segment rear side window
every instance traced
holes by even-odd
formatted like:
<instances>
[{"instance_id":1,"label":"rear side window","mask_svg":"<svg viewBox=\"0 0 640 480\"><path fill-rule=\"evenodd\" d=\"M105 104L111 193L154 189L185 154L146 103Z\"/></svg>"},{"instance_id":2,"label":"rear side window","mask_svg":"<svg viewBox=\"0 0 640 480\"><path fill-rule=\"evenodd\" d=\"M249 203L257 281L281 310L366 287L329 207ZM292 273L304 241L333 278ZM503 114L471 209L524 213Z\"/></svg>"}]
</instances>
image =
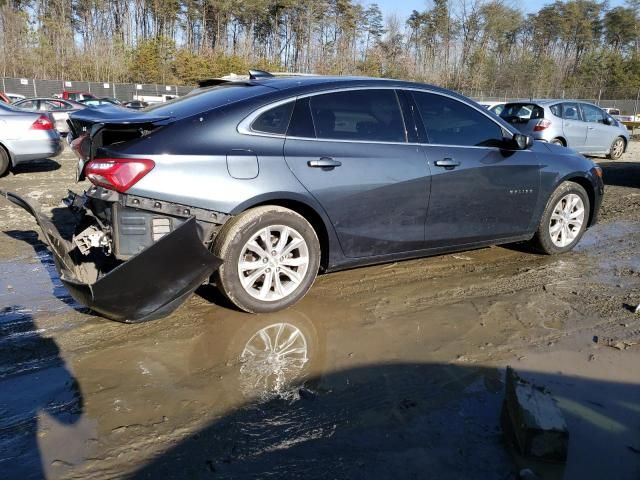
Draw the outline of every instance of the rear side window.
<instances>
[{"instance_id":1,"label":"rear side window","mask_svg":"<svg viewBox=\"0 0 640 480\"><path fill-rule=\"evenodd\" d=\"M291 101L268 110L260 115L252 124L251 128L253 131L273 134L279 134L283 135L286 133L295 101Z\"/></svg>"},{"instance_id":2,"label":"rear side window","mask_svg":"<svg viewBox=\"0 0 640 480\"><path fill-rule=\"evenodd\" d=\"M310 98L310 106L317 138L328 139L370 141L405 142L406 140L404 124L395 90L371 90L349 91L317 95Z\"/></svg>"},{"instance_id":3,"label":"rear side window","mask_svg":"<svg viewBox=\"0 0 640 480\"><path fill-rule=\"evenodd\" d=\"M581 120L579 111L577 103L564 103L562 106L562 118L570 120Z\"/></svg>"},{"instance_id":4,"label":"rear side window","mask_svg":"<svg viewBox=\"0 0 640 480\"><path fill-rule=\"evenodd\" d=\"M19 104L19 108L26 110L37 110L38 108L38 101L32 100L28 101L26 101Z\"/></svg>"},{"instance_id":5,"label":"rear side window","mask_svg":"<svg viewBox=\"0 0 640 480\"><path fill-rule=\"evenodd\" d=\"M600 123L604 124L605 117L603 111L599 108L592 105L586 104L582 104L583 115L586 122L595 123Z\"/></svg>"},{"instance_id":6,"label":"rear side window","mask_svg":"<svg viewBox=\"0 0 640 480\"><path fill-rule=\"evenodd\" d=\"M505 105L503 104L498 104L488 109L497 115L500 115L501 113L504 109Z\"/></svg>"},{"instance_id":7,"label":"rear side window","mask_svg":"<svg viewBox=\"0 0 640 480\"><path fill-rule=\"evenodd\" d=\"M47 110L57 110L70 109L71 105L65 102L60 101L56 100L48 100L44 102L45 108Z\"/></svg>"},{"instance_id":8,"label":"rear side window","mask_svg":"<svg viewBox=\"0 0 640 480\"><path fill-rule=\"evenodd\" d=\"M538 105L529 103L507 103L499 116L508 121L513 122L514 120L527 121L534 119L539 119L544 118L544 109Z\"/></svg>"},{"instance_id":9,"label":"rear side window","mask_svg":"<svg viewBox=\"0 0 640 480\"><path fill-rule=\"evenodd\" d=\"M550 110L553 115L559 118L562 118L562 105L560 104L556 104L549 107Z\"/></svg>"},{"instance_id":10,"label":"rear side window","mask_svg":"<svg viewBox=\"0 0 640 480\"><path fill-rule=\"evenodd\" d=\"M465 104L460 101L441 95L423 92L412 92L415 100L430 142L434 144L464 146L495 146L502 141L502 128L488 117L470 106Z\"/></svg>"}]
</instances>

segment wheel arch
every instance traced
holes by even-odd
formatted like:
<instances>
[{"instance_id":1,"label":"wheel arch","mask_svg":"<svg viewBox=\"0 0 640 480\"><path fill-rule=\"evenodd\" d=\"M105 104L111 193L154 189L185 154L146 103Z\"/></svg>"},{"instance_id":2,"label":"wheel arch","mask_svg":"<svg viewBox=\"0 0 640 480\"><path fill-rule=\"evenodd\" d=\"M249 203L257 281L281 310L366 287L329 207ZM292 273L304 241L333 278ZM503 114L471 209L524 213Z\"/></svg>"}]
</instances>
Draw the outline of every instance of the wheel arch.
<instances>
[{"instance_id":1,"label":"wheel arch","mask_svg":"<svg viewBox=\"0 0 640 480\"><path fill-rule=\"evenodd\" d=\"M583 176L579 175L569 175L561 180L556 186L556 188L561 184L566 181L576 183L584 188L587 193L590 202L589 217L587 227L591 226L594 216L595 194L595 188L591 181L587 178Z\"/></svg>"},{"instance_id":2,"label":"wheel arch","mask_svg":"<svg viewBox=\"0 0 640 480\"><path fill-rule=\"evenodd\" d=\"M623 153L626 153L628 146L629 142L627 138L623 135L618 135L618 138L620 138L623 140L624 144L624 148Z\"/></svg>"},{"instance_id":3,"label":"wheel arch","mask_svg":"<svg viewBox=\"0 0 640 480\"><path fill-rule=\"evenodd\" d=\"M567 147L568 144L566 139L561 135L554 137L554 139L557 139L561 141L563 146L566 147Z\"/></svg>"},{"instance_id":4,"label":"wheel arch","mask_svg":"<svg viewBox=\"0 0 640 480\"><path fill-rule=\"evenodd\" d=\"M239 206L230 213L236 215L252 208L270 205L278 206L289 209L297 213L306 219L314 229L320 243L321 255L320 263L321 271L325 271L329 268L330 262L330 254L335 243L331 235L333 232L328 219L320 210L318 207L312 205L303 198L296 196L275 194L265 197L261 196L244 203Z\"/></svg>"}]
</instances>

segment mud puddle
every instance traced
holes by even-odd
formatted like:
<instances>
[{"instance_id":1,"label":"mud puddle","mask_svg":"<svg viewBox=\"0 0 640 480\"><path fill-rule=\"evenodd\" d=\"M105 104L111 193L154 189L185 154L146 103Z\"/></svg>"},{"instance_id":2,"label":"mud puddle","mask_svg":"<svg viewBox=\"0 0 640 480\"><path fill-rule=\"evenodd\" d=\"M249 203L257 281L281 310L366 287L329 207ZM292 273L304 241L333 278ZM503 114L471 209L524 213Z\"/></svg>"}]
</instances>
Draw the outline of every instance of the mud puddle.
<instances>
[{"instance_id":1,"label":"mud puddle","mask_svg":"<svg viewBox=\"0 0 640 480\"><path fill-rule=\"evenodd\" d=\"M61 478L205 478L215 473L217 478L284 476L290 471L302 478L388 478L398 471L418 477L426 470L438 473L438 478L508 478L515 467L503 444L499 423L502 394L502 366L512 362L532 371L544 385L587 385L574 396L568 388L561 388L566 408L581 411L591 408L583 390L614 389L633 406L636 391L604 378L587 380L537 366L531 348L550 354L567 338L581 338L578 349L590 346L589 328L597 326L599 318L575 299L585 282L600 285L593 273L604 263L634 262L617 245L615 238L637 236L636 229L624 223L594 228L581 252L558 258L543 257L514 249L496 248L338 273L321 277L308 297L295 308L277 314L252 316L211 304L209 286L174 315L162 321L139 325L120 325L79 313L68 300L46 255L33 262L26 259L2 264L15 280L5 296L15 307L3 311L4 333L0 341L12 347L0 354L0 390L12 393L0 403L5 422L0 425L0 468L12 473L8 478ZM590 461L615 466L595 449L590 438L602 436L597 427L581 428L572 472L588 472ZM606 430L607 443L623 449L628 436ZM54 334L65 350L64 357L50 335ZM10 466L17 461L26 467L18 470Z\"/></svg>"}]
</instances>

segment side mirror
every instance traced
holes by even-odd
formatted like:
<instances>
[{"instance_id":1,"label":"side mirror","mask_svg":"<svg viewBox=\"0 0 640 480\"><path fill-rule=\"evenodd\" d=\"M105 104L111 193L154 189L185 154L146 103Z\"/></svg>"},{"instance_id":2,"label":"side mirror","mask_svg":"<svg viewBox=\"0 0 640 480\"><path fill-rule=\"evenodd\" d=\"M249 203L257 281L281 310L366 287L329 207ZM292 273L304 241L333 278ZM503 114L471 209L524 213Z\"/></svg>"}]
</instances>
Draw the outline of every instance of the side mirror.
<instances>
[{"instance_id":1,"label":"side mirror","mask_svg":"<svg viewBox=\"0 0 640 480\"><path fill-rule=\"evenodd\" d=\"M533 137L523 134L517 133L513 135L513 142L515 146L518 150L524 150L532 147L534 142Z\"/></svg>"},{"instance_id":2,"label":"side mirror","mask_svg":"<svg viewBox=\"0 0 640 480\"><path fill-rule=\"evenodd\" d=\"M612 117L607 116L607 117L604 118L604 124L608 125L610 126L615 124L615 123Z\"/></svg>"}]
</instances>

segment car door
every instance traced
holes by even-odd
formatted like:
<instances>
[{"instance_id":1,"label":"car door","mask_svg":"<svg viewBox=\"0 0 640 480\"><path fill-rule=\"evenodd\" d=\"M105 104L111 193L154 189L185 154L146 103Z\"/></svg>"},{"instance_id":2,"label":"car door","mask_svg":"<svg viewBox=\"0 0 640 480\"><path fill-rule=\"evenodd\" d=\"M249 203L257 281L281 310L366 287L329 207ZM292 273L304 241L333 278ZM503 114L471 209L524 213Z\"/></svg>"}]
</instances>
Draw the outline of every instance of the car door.
<instances>
[{"instance_id":1,"label":"car door","mask_svg":"<svg viewBox=\"0 0 640 480\"><path fill-rule=\"evenodd\" d=\"M583 121L578 103L574 102L562 102L562 128L565 139L567 142L567 146L578 151L584 151L586 142L588 125Z\"/></svg>"},{"instance_id":2,"label":"car door","mask_svg":"<svg viewBox=\"0 0 640 480\"><path fill-rule=\"evenodd\" d=\"M286 161L293 173L324 209L334 227L345 255L349 257L363 257L410 251L422 248L430 182L428 164L420 147L407 143L405 126L397 94L394 89L359 89L311 95L297 100L286 137L284 150Z\"/></svg>"},{"instance_id":3,"label":"car door","mask_svg":"<svg viewBox=\"0 0 640 480\"><path fill-rule=\"evenodd\" d=\"M613 141L617 136L617 129L604 123L606 116L602 110L594 105L581 103L582 113L587 125L587 137L584 151L593 153L608 152Z\"/></svg>"},{"instance_id":4,"label":"car door","mask_svg":"<svg viewBox=\"0 0 640 480\"><path fill-rule=\"evenodd\" d=\"M506 147L505 138L513 135L483 112L460 100L437 92L412 91L421 124L419 128L425 136L422 146L431 169L431 193L425 233L427 244L432 247L460 245L519 236L532 231L534 223L533 215L539 198L540 163L536 154L530 150L517 150Z\"/></svg>"}]
</instances>

